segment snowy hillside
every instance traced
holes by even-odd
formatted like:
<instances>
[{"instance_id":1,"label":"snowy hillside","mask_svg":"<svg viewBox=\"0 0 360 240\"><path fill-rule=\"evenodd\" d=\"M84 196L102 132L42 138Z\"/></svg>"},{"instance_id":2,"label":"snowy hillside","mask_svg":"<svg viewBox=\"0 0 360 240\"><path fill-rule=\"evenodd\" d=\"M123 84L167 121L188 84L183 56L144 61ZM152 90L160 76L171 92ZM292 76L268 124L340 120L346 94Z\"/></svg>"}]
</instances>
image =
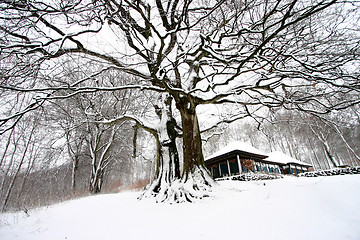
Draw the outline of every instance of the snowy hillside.
<instances>
[{"instance_id":1,"label":"snowy hillside","mask_svg":"<svg viewBox=\"0 0 360 240\"><path fill-rule=\"evenodd\" d=\"M38 240L60 240L67 239L71 240L126 239L152 240L183 239L209 240L230 239L287 239L317 239L337 240L342 239L360 239L360 175L336 176L312 178L305 178L287 177L283 179L251 182L229 181L219 182L219 187L211 198L195 203L173 205L165 204L157 204L150 201L137 201L138 192L131 192L109 195L101 195L72 201L44 208L29 211L29 217L24 213L0 214L0 239L9 240L15 239Z\"/></svg>"}]
</instances>

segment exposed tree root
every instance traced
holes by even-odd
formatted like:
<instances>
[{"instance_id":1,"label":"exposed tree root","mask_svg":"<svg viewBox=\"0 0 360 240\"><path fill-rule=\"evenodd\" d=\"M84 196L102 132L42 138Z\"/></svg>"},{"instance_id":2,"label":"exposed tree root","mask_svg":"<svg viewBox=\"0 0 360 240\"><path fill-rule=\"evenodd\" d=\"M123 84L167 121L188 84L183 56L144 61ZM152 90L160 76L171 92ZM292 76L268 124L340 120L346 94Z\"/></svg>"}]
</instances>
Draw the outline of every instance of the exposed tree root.
<instances>
[{"instance_id":1,"label":"exposed tree root","mask_svg":"<svg viewBox=\"0 0 360 240\"><path fill-rule=\"evenodd\" d=\"M200 166L193 170L186 175L186 173L181 179L177 179L170 183L165 181L160 178L156 179L150 184L146 187L144 191L138 199L150 198L154 198L156 202L175 203L192 202L211 196L213 186L215 186L215 182L209 175L207 170Z\"/></svg>"}]
</instances>

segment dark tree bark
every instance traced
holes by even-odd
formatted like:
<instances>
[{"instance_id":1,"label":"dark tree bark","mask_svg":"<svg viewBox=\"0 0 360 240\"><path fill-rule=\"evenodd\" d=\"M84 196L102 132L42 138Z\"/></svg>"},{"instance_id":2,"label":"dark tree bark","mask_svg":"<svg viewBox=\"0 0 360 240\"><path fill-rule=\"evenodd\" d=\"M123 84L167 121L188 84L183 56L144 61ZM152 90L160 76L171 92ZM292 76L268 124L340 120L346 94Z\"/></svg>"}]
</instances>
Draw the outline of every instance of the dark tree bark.
<instances>
[{"instance_id":1,"label":"dark tree bark","mask_svg":"<svg viewBox=\"0 0 360 240\"><path fill-rule=\"evenodd\" d=\"M191 103L183 100L179 105L178 103L178 108L181 114L183 132L184 158L184 172L185 178L190 173L198 166L204 166L204 159L202 151L202 144L199 125L195 107L187 107L187 105Z\"/></svg>"}]
</instances>

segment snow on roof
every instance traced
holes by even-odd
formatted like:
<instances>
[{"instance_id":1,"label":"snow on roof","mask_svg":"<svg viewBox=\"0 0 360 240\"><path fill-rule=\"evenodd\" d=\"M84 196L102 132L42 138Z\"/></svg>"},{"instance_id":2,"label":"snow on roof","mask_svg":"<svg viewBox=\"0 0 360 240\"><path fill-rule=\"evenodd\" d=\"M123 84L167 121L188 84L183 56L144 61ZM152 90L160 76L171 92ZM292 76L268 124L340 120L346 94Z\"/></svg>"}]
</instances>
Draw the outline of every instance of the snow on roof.
<instances>
[{"instance_id":1,"label":"snow on roof","mask_svg":"<svg viewBox=\"0 0 360 240\"><path fill-rule=\"evenodd\" d=\"M238 141L236 141L229 144L225 147L218 151L213 154L205 159L205 161L211 159L215 157L220 156L229 152L236 151L236 150L259 155L267 156L269 155L265 153L246 143Z\"/></svg>"},{"instance_id":2,"label":"snow on roof","mask_svg":"<svg viewBox=\"0 0 360 240\"><path fill-rule=\"evenodd\" d=\"M283 153L279 151L275 151L268 154L263 152L248 144L243 142L237 141L235 141L222 148L218 151L206 158L205 161L209 160L233 151L241 151L253 154L256 154L264 156L269 156L263 160L279 164L298 164L304 166L311 166L313 165L298 160Z\"/></svg>"},{"instance_id":3,"label":"snow on roof","mask_svg":"<svg viewBox=\"0 0 360 240\"><path fill-rule=\"evenodd\" d=\"M283 164L287 164L292 163L301 165L306 166L313 166L309 164L298 160L283 153L279 151L275 151L270 153L269 153L267 158L263 160L265 160L266 161Z\"/></svg>"}]
</instances>

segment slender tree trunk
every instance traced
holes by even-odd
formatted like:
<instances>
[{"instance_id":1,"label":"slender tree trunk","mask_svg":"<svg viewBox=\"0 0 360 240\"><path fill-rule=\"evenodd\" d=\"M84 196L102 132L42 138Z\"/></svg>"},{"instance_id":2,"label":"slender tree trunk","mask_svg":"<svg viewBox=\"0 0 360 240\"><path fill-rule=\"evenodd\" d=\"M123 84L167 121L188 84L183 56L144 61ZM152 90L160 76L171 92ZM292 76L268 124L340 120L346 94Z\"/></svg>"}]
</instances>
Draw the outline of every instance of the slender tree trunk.
<instances>
[{"instance_id":1,"label":"slender tree trunk","mask_svg":"<svg viewBox=\"0 0 360 240\"><path fill-rule=\"evenodd\" d=\"M104 130L97 129L95 136L89 136L95 138L89 141L89 148L92 160L92 168L90 178L90 184L89 189L90 193L95 194L99 193L101 191L103 180L105 170L109 163L111 156L108 156L109 151L114 142L115 137L116 133L116 127L112 125L111 134L108 139L104 139ZM101 141L102 139L108 141L102 145Z\"/></svg>"},{"instance_id":2,"label":"slender tree trunk","mask_svg":"<svg viewBox=\"0 0 360 240\"><path fill-rule=\"evenodd\" d=\"M331 126L334 128L336 132L340 137L345 144L347 148L348 152L350 151L358 162L360 163L360 157L349 144L340 130L336 125Z\"/></svg>"},{"instance_id":3,"label":"slender tree trunk","mask_svg":"<svg viewBox=\"0 0 360 240\"><path fill-rule=\"evenodd\" d=\"M312 156L311 158L310 156L310 160L313 166L315 172L316 170L317 172L318 168L315 163ZM316 160L317 160L319 168L321 169L321 166L319 162L318 161L317 156L314 149L313 151L312 149L312 153L314 154ZM310 140L309 136L307 136L307 141L308 139L309 146L312 146L312 144Z\"/></svg>"},{"instance_id":4,"label":"slender tree trunk","mask_svg":"<svg viewBox=\"0 0 360 240\"><path fill-rule=\"evenodd\" d=\"M321 131L317 132L310 124L309 126L312 131L312 132L318 139L322 144L324 148L325 158L328 160L329 168L333 168L331 166L332 164L335 168L339 166L338 162L336 160L333 156L331 152L330 147L326 138L322 132Z\"/></svg>"},{"instance_id":5,"label":"slender tree trunk","mask_svg":"<svg viewBox=\"0 0 360 240\"><path fill-rule=\"evenodd\" d=\"M320 169L320 170L323 169L322 164L321 166L321 161L320 161L318 156L315 150L313 150L314 155ZM326 163L324 163L324 167L326 170ZM319 170L318 168L317 170Z\"/></svg>"},{"instance_id":6,"label":"slender tree trunk","mask_svg":"<svg viewBox=\"0 0 360 240\"><path fill-rule=\"evenodd\" d=\"M337 161L335 159L332 153L331 153L329 145L325 142L324 145L324 150L326 154L326 155L330 161L329 164L331 163L333 166L333 167L337 168L339 165Z\"/></svg>"},{"instance_id":7,"label":"slender tree trunk","mask_svg":"<svg viewBox=\"0 0 360 240\"><path fill-rule=\"evenodd\" d=\"M94 172L96 173L92 173L92 177L91 175L89 190L91 194L96 194L101 192L103 180L104 175L104 171L102 169L98 169Z\"/></svg>"},{"instance_id":8,"label":"slender tree trunk","mask_svg":"<svg viewBox=\"0 0 360 240\"><path fill-rule=\"evenodd\" d=\"M33 168L35 161L37 153L35 152L38 150L35 150L35 144L32 144L31 150L30 152L30 156L28 158L28 165L24 174L23 179L21 185L19 189L20 189L17 196L18 201L20 201L22 193L23 193L24 188L26 181L27 181L31 171Z\"/></svg>"},{"instance_id":9,"label":"slender tree trunk","mask_svg":"<svg viewBox=\"0 0 360 240\"><path fill-rule=\"evenodd\" d=\"M333 166L330 161L326 152L325 148L322 149L322 150L325 167L325 169L332 169L333 167Z\"/></svg>"},{"instance_id":10,"label":"slender tree trunk","mask_svg":"<svg viewBox=\"0 0 360 240\"><path fill-rule=\"evenodd\" d=\"M4 199L2 206L2 211L6 210L5 209L11 194L19 173L23 164L25 160L28 149L32 139L32 136L35 130L35 128L34 126L26 143L26 144L25 148L23 152L22 157L19 163L12 179L9 186Z\"/></svg>"},{"instance_id":11,"label":"slender tree trunk","mask_svg":"<svg viewBox=\"0 0 360 240\"><path fill-rule=\"evenodd\" d=\"M73 194L75 194L76 190L76 174L78 167L78 156L74 156L74 158L72 160L72 169L71 180L72 178L71 182L71 186Z\"/></svg>"},{"instance_id":12,"label":"slender tree trunk","mask_svg":"<svg viewBox=\"0 0 360 240\"><path fill-rule=\"evenodd\" d=\"M76 191L76 174L78 169L79 161L79 157L81 153L81 148L83 143L83 139L81 135L81 138L79 140L75 139L75 145L76 146L72 147L71 142L71 135L69 130L67 128L65 131L67 146L68 154L71 159L72 163L71 166L71 188L74 195Z\"/></svg>"},{"instance_id":13,"label":"slender tree trunk","mask_svg":"<svg viewBox=\"0 0 360 240\"><path fill-rule=\"evenodd\" d=\"M5 160L6 155L9 148L10 142L11 144L11 139L13 135L15 127L14 129L13 127L9 135L8 134L8 138L6 142L6 146L3 148L3 152L0 160L0 168L2 167L3 163ZM15 146L16 148L16 145Z\"/></svg>"}]
</instances>

